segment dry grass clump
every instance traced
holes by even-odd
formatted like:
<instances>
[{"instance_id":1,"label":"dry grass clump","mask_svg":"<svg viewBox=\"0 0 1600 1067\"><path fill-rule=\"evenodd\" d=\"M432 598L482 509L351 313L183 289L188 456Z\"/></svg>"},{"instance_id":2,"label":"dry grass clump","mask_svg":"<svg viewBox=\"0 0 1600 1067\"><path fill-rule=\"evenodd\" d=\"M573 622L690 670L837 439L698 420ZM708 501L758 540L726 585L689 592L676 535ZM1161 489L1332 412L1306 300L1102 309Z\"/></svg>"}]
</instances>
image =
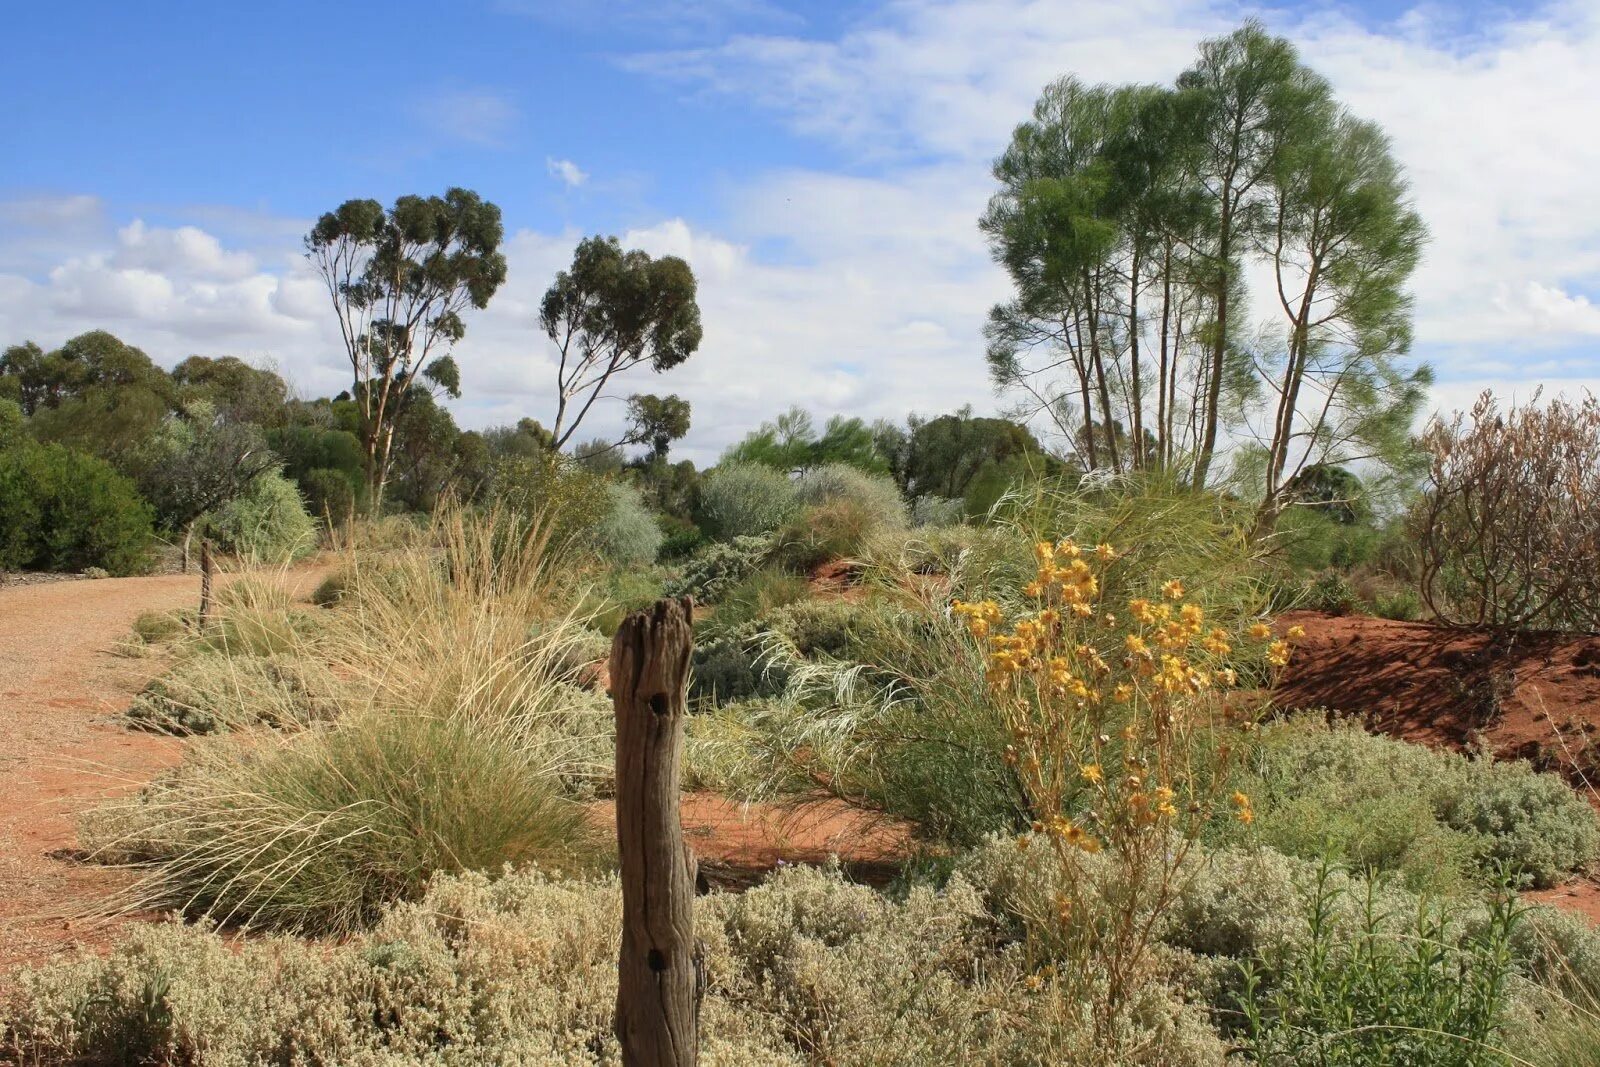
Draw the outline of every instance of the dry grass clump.
<instances>
[{"instance_id":1,"label":"dry grass clump","mask_svg":"<svg viewBox=\"0 0 1600 1067\"><path fill-rule=\"evenodd\" d=\"M129 720L140 728L182 735L215 733L257 724L292 730L334 718L339 705L338 685L331 671L314 658L284 654L261 656L230 656L201 654L181 660L169 671L150 682L125 712Z\"/></svg>"},{"instance_id":2,"label":"dry grass clump","mask_svg":"<svg viewBox=\"0 0 1600 1067\"><path fill-rule=\"evenodd\" d=\"M614 879L558 881L536 870L491 879L484 874L439 877L418 902L389 907L372 930L337 946L314 946L289 938L254 939L232 950L217 934L176 924L140 928L111 954L22 975L6 1011L3 1037L21 1062L64 1062L97 1055L110 1062L422 1064L492 1063L616 1064L619 1055L611 1031L621 899ZM697 923L708 952L702 1026L702 1064L922 1065L930 1063L1213 1064L1222 1051L1194 1014L1170 1003L1127 1047L1141 1050L1134 1060L1088 1045L1073 1016L1045 1012L1018 951L999 937L976 889L959 879L943 890L919 889L899 903L828 872L792 868L746 894L702 897Z\"/></svg>"},{"instance_id":3,"label":"dry grass clump","mask_svg":"<svg viewBox=\"0 0 1600 1067\"><path fill-rule=\"evenodd\" d=\"M296 931L350 931L372 920L384 903L416 898L434 872L497 868L507 863L571 866L596 855L595 840L574 800L610 774L609 720L596 696L567 683L575 648L587 642L586 629L559 606L572 601L572 571L535 523L445 510L435 524L433 541L391 555L376 570L352 565L353 581L340 608L322 614L314 642L294 636L293 654L242 655L239 644L261 650L262 642L226 640L217 653L195 653L141 705L149 720L174 729L261 722L318 728L267 736L246 732L191 748L183 768L134 797L114 803L90 820L87 836L100 859L137 863L145 873L126 903ZM283 617L285 594L245 579L234 583L219 604L218 633L240 633L240 622ZM338 682L310 702L308 677Z\"/></svg>"}]
</instances>

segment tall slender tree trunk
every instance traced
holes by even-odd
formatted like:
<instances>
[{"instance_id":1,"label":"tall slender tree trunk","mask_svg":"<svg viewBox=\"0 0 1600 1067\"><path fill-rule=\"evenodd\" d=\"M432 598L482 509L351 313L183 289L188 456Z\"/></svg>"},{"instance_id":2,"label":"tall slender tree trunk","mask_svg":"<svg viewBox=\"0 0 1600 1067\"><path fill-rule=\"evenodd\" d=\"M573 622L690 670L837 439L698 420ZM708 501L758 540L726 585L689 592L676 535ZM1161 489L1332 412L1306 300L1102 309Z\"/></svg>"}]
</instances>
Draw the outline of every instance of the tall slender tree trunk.
<instances>
[{"instance_id":1,"label":"tall slender tree trunk","mask_svg":"<svg viewBox=\"0 0 1600 1067\"><path fill-rule=\"evenodd\" d=\"M1158 378L1157 445L1158 461L1163 468L1169 467L1172 461L1170 415L1167 394L1169 373L1175 375L1175 366L1169 369L1169 336L1171 301L1171 246L1169 242L1164 255L1162 275L1163 285L1158 364Z\"/></svg>"},{"instance_id":2,"label":"tall slender tree trunk","mask_svg":"<svg viewBox=\"0 0 1600 1067\"><path fill-rule=\"evenodd\" d=\"M1089 299L1089 312L1090 352L1097 390L1101 405L1101 416L1106 438L1108 457L1111 468L1115 471L1121 470L1109 392L1099 340L1098 321L1099 302L1098 286L1094 284L1088 271L1085 271L1084 281Z\"/></svg>"},{"instance_id":3,"label":"tall slender tree trunk","mask_svg":"<svg viewBox=\"0 0 1600 1067\"><path fill-rule=\"evenodd\" d=\"M1143 397L1141 388L1138 305L1140 258L1136 243L1132 256L1129 297L1129 326L1131 374L1132 469L1143 469L1145 455L1142 411Z\"/></svg>"}]
</instances>

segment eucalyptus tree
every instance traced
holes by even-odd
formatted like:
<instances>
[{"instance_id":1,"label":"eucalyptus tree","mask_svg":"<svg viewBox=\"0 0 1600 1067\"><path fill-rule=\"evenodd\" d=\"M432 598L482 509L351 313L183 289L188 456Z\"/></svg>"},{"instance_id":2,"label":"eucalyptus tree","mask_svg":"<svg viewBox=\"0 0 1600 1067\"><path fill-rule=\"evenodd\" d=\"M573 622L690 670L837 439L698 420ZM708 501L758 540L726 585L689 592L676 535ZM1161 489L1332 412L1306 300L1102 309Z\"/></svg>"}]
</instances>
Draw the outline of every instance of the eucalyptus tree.
<instances>
[{"instance_id":1,"label":"eucalyptus tree","mask_svg":"<svg viewBox=\"0 0 1600 1067\"><path fill-rule=\"evenodd\" d=\"M358 406L372 509L379 510L390 469L396 424L408 399L424 384L459 394L459 372L449 354L465 334L465 311L484 308L506 278L506 260L500 249L504 234L499 208L468 189L451 188L441 197L401 196L387 211L375 200L351 200L321 217L305 239L306 254L328 290L353 376L351 395Z\"/></svg>"},{"instance_id":2,"label":"eucalyptus tree","mask_svg":"<svg viewBox=\"0 0 1600 1067\"><path fill-rule=\"evenodd\" d=\"M702 332L694 274L685 260L674 256L655 258L640 250L624 251L616 238L589 237L578 243L570 268L560 272L542 299L539 324L557 347L557 408L551 430L557 450L564 447L613 379L644 363L659 373L680 365L699 348Z\"/></svg>"}]
</instances>

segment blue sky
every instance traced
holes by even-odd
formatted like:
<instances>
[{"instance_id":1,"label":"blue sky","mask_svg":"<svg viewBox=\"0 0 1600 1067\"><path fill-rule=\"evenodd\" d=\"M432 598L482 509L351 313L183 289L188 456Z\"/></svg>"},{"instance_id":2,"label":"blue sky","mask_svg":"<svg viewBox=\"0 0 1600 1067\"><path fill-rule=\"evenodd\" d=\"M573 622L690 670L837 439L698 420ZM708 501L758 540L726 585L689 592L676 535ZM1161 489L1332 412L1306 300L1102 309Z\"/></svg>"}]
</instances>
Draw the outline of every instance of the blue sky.
<instances>
[{"instance_id":1,"label":"blue sky","mask_svg":"<svg viewBox=\"0 0 1600 1067\"><path fill-rule=\"evenodd\" d=\"M669 377L623 390L680 391L696 404L687 454L706 461L744 428L793 403L873 417L997 405L983 376L982 313L1007 291L974 226L989 189L988 164L1046 80L1070 71L1091 80L1168 80L1186 65L1197 41L1253 15L1293 39L1354 110L1389 129L1435 237L1416 279L1417 353L1439 367L1438 405L1459 406L1479 387L1524 394L1540 379L1572 390L1600 381L1600 207L1592 194L1600 141L1589 135L1600 100L1600 3L1419 5L1384 0L1330 11L1323 5L1265 7L1209 0L908 0L792 5L746 0L548 4L537 0L463 0L459 3L37 4L9 14L0 148L0 342L53 342L102 325L169 364L194 351L270 360L307 394L337 390L345 377L330 322L298 259L298 238L315 215L346 198L472 187L503 206L512 277L489 311L472 322L461 354L467 391L457 413L469 426L549 414L548 363L532 318L538 296L583 233L616 233L640 247L688 256L700 277L708 337L700 355ZM596 432L616 424L616 408L599 413Z\"/></svg>"}]
</instances>

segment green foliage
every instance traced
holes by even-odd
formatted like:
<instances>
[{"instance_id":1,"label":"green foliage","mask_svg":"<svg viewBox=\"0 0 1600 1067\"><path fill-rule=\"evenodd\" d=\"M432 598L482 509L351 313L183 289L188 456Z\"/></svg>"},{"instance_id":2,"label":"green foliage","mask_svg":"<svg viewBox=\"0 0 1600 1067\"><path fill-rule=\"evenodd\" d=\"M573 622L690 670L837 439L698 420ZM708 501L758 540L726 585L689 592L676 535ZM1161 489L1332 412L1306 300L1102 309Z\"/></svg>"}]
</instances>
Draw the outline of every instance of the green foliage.
<instances>
[{"instance_id":1,"label":"green foliage","mask_svg":"<svg viewBox=\"0 0 1600 1067\"><path fill-rule=\"evenodd\" d=\"M787 566L803 572L808 572L826 563L854 558L883 529L876 514L866 503L846 497L841 497L805 510L778 532L775 556Z\"/></svg>"},{"instance_id":2,"label":"green foliage","mask_svg":"<svg viewBox=\"0 0 1600 1067\"><path fill-rule=\"evenodd\" d=\"M352 395L357 398L355 431L373 460L367 471L373 506L381 506L397 423L413 405L414 392L455 391L459 376L449 352L465 333L464 310L484 308L506 278L506 259L500 248L504 235L500 209L469 190L452 187L442 197L400 196L387 211L375 200L349 200L319 218L305 239L307 257L332 294L352 373Z\"/></svg>"},{"instance_id":3,"label":"green foliage","mask_svg":"<svg viewBox=\"0 0 1600 1067\"><path fill-rule=\"evenodd\" d=\"M915 498L931 495L950 500L961 500L968 516L982 516L999 497L1034 469L1043 474L1051 467L1039 442L1025 426L1003 419L975 417L967 407L957 412L925 421L913 418L905 452L897 474L907 494Z\"/></svg>"},{"instance_id":4,"label":"green foliage","mask_svg":"<svg viewBox=\"0 0 1600 1067\"><path fill-rule=\"evenodd\" d=\"M159 644L169 642L186 633L192 623L192 614L178 611L146 611L136 617L132 626L136 640L144 644Z\"/></svg>"},{"instance_id":5,"label":"green foliage","mask_svg":"<svg viewBox=\"0 0 1600 1067\"><path fill-rule=\"evenodd\" d=\"M1418 905L1408 936L1396 939L1381 929L1385 918L1369 883L1360 927L1352 938L1340 937L1332 917L1338 898L1346 889L1331 881L1325 865L1308 897L1306 920L1307 943L1286 945L1246 969L1240 1004L1246 1048L1252 1062L1287 1067L1310 1062L1348 1067L1470 1067L1505 1062L1493 1046L1510 998L1511 941L1521 913L1510 899L1498 898L1490 905L1488 921L1464 932L1461 910L1446 903ZM1261 970L1271 969L1274 979L1270 992L1262 989Z\"/></svg>"},{"instance_id":6,"label":"green foliage","mask_svg":"<svg viewBox=\"0 0 1600 1067\"><path fill-rule=\"evenodd\" d=\"M557 373L558 406L551 433L555 450L566 447L586 414L613 378L645 362L658 374L680 365L698 349L703 334L693 272L685 260L675 256L653 257L639 249L624 251L616 238L587 237L577 244L570 268L559 272L540 303L540 326L563 355Z\"/></svg>"},{"instance_id":7,"label":"green foliage","mask_svg":"<svg viewBox=\"0 0 1600 1067\"><path fill-rule=\"evenodd\" d=\"M1320 573L1308 584L1303 602L1305 607L1338 615L1348 615L1358 607L1358 597L1349 579L1338 571L1329 570Z\"/></svg>"},{"instance_id":8,"label":"green foliage","mask_svg":"<svg viewBox=\"0 0 1600 1067\"><path fill-rule=\"evenodd\" d=\"M276 563L287 562L307 555L316 548L317 525L308 512L295 483L275 472L267 472L254 479L242 494L230 500L208 517L207 530L222 548L247 559Z\"/></svg>"},{"instance_id":9,"label":"green foliage","mask_svg":"<svg viewBox=\"0 0 1600 1067\"><path fill-rule=\"evenodd\" d=\"M689 432L691 417L691 404L675 395L661 396L649 394L635 394L629 397L627 417L630 429L628 435L631 442L648 444L646 463L664 463L671 443L684 437Z\"/></svg>"},{"instance_id":10,"label":"green foliage","mask_svg":"<svg viewBox=\"0 0 1600 1067\"><path fill-rule=\"evenodd\" d=\"M66 571L96 566L118 575L134 574L145 566L152 534L152 512L129 481L100 459L57 445L24 444L0 450L0 567Z\"/></svg>"},{"instance_id":11,"label":"green foliage","mask_svg":"<svg viewBox=\"0 0 1600 1067\"><path fill-rule=\"evenodd\" d=\"M869 473L881 473L890 469L890 458L883 454L879 435L859 418L831 417L819 436L810 414L796 406L770 422L764 423L726 451L721 458L721 464L759 464L785 473L802 472L826 465L851 467Z\"/></svg>"},{"instance_id":12,"label":"green foliage","mask_svg":"<svg viewBox=\"0 0 1600 1067\"><path fill-rule=\"evenodd\" d=\"M795 515L800 507L794 483L784 474L761 464L736 463L721 465L705 476L701 483L698 516L699 525L715 538L722 540L765 534L777 529Z\"/></svg>"},{"instance_id":13,"label":"green foliage","mask_svg":"<svg viewBox=\"0 0 1600 1067\"><path fill-rule=\"evenodd\" d=\"M1583 799L1556 777L1537 773L1523 763L1486 763L1367 733L1351 722L1330 726L1310 716L1266 728L1238 786L1255 799L1256 823L1242 836L1304 858L1331 855L1337 862L1366 870L1397 874L1414 888L1448 892L1472 883L1493 882L1503 867L1541 888L1555 884L1600 856L1600 825Z\"/></svg>"},{"instance_id":14,"label":"green foliage","mask_svg":"<svg viewBox=\"0 0 1600 1067\"><path fill-rule=\"evenodd\" d=\"M666 596L692 596L697 604L715 604L731 589L743 581L769 560L773 550L773 540L763 536L744 536L704 545L686 564L681 574L667 584Z\"/></svg>"},{"instance_id":15,"label":"green foliage","mask_svg":"<svg viewBox=\"0 0 1600 1067\"><path fill-rule=\"evenodd\" d=\"M547 524L553 541L563 544L583 544L604 519L612 503L602 480L562 454L545 451L529 456L507 456L494 464L491 482L491 498L496 505L524 518L538 517Z\"/></svg>"},{"instance_id":16,"label":"green foliage","mask_svg":"<svg viewBox=\"0 0 1600 1067\"><path fill-rule=\"evenodd\" d=\"M769 611L763 620L767 628L788 640L799 654L806 657L824 656L845 659L854 646L855 621L861 610L858 605L842 600L801 600Z\"/></svg>"},{"instance_id":17,"label":"green foliage","mask_svg":"<svg viewBox=\"0 0 1600 1067\"><path fill-rule=\"evenodd\" d=\"M654 562L664 539L661 527L646 507L639 491L628 483L610 482L604 488L609 506L592 531L593 545L604 560L624 566L634 566Z\"/></svg>"},{"instance_id":18,"label":"green foliage","mask_svg":"<svg viewBox=\"0 0 1600 1067\"><path fill-rule=\"evenodd\" d=\"M181 361L170 373L181 405L186 406L197 401L209 404L228 421L268 427L280 424L286 416L287 386L281 377L270 369L255 367L235 357L227 356L213 358L196 355Z\"/></svg>"}]
</instances>

